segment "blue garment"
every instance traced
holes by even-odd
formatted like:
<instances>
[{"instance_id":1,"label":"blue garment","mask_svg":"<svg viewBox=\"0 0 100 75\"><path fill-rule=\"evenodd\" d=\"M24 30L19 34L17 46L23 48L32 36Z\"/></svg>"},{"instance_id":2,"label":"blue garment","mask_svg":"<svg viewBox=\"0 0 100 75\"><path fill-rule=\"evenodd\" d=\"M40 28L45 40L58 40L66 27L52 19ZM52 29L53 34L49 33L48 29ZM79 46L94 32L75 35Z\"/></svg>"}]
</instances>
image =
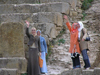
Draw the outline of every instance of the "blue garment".
<instances>
[{"instance_id":1,"label":"blue garment","mask_svg":"<svg viewBox=\"0 0 100 75\"><path fill-rule=\"evenodd\" d=\"M82 50L82 54L85 65L84 68L86 68L90 67L90 63L89 58L87 54L87 50L85 49L86 50Z\"/></svg>"},{"instance_id":2,"label":"blue garment","mask_svg":"<svg viewBox=\"0 0 100 75\"><path fill-rule=\"evenodd\" d=\"M40 40L41 48L41 52L43 52L47 53L47 45L45 39L45 38L40 36Z\"/></svg>"},{"instance_id":3,"label":"blue garment","mask_svg":"<svg viewBox=\"0 0 100 75\"><path fill-rule=\"evenodd\" d=\"M43 66L44 67L40 68L41 73L47 73L47 69L45 56L46 56L46 53L45 52L41 52L41 57L43 60Z\"/></svg>"},{"instance_id":4,"label":"blue garment","mask_svg":"<svg viewBox=\"0 0 100 75\"><path fill-rule=\"evenodd\" d=\"M47 72L46 59L47 47L46 41L45 41L44 37L41 37L40 35L40 39L41 49L41 57L43 60L43 66L44 67L40 68L41 73L47 73Z\"/></svg>"}]
</instances>

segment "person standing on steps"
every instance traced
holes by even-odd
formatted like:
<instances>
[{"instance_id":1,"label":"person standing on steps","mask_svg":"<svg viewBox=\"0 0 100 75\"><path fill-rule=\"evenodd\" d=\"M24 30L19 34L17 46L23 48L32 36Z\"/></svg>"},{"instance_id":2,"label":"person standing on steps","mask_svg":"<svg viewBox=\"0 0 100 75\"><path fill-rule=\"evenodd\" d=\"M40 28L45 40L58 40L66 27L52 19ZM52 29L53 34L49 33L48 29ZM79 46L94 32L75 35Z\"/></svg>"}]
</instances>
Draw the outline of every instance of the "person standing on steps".
<instances>
[{"instance_id":1,"label":"person standing on steps","mask_svg":"<svg viewBox=\"0 0 100 75\"><path fill-rule=\"evenodd\" d=\"M31 30L31 34L29 34L29 23L30 22L26 21L27 26L26 31L26 35L28 36L29 40L28 44L29 48L29 56L27 70L27 74L30 75L41 75L40 72L39 61L38 57L39 59L39 54L41 57L41 52L40 43L40 39L37 35L36 30L37 29L33 27Z\"/></svg>"},{"instance_id":2,"label":"person standing on steps","mask_svg":"<svg viewBox=\"0 0 100 75\"><path fill-rule=\"evenodd\" d=\"M88 49L89 51L88 46L88 41L85 41L85 40L87 36L87 29L85 28L84 27L83 23L80 21L79 20L77 24L79 27L78 29L79 33L78 32L79 36L78 34L79 41L80 49L82 53L83 59L85 64L84 68L87 69L91 68L90 67L90 63L89 58L87 52Z\"/></svg>"},{"instance_id":3,"label":"person standing on steps","mask_svg":"<svg viewBox=\"0 0 100 75\"><path fill-rule=\"evenodd\" d=\"M67 22L66 23L67 26L70 32L70 47L69 51L71 54L71 56L73 64L73 69L80 68L81 68L80 61L79 57L81 52L79 47L78 36L78 31L79 33L77 23L73 23L72 26L73 27L71 27L68 19L66 15L64 15L64 20L65 18Z\"/></svg>"},{"instance_id":4,"label":"person standing on steps","mask_svg":"<svg viewBox=\"0 0 100 75\"><path fill-rule=\"evenodd\" d=\"M44 67L40 68L41 74L46 74L47 72L46 60L47 50L47 45L44 37L41 36L41 31L39 30L37 30L37 34L40 38L41 50L41 57L43 60L43 66Z\"/></svg>"}]
</instances>

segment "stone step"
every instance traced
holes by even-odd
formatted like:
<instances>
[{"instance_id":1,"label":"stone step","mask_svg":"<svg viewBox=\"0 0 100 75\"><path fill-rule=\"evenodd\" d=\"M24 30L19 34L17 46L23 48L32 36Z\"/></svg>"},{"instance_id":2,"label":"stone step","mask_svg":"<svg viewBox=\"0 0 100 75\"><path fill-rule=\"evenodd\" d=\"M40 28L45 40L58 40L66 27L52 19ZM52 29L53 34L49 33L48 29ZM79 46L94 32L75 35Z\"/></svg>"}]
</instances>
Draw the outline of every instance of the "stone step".
<instances>
[{"instance_id":1,"label":"stone step","mask_svg":"<svg viewBox=\"0 0 100 75\"><path fill-rule=\"evenodd\" d=\"M17 57L9 58L11 57L7 58L0 58L0 68L9 68L10 69L17 68L19 72L27 71L26 70L27 66L27 62L25 58L23 57ZM0 73L0 75L1 75L1 74Z\"/></svg>"},{"instance_id":2,"label":"stone step","mask_svg":"<svg viewBox=\"0 0 100 75\"><path fill-rule=\"evenodd\" d=\"M82 71L82 69L76 69L74 70L67 70L61 73L61 75L81 75Z\"/></svg>"},{"instance_id":3,"label":"stone step","mask_svg":"<svg viewBox=\"0 0 100 75\"><path fill-rule=\"evenodd\" d=\"M100 75L100 68L96 68L87 70L83 70L81 67L81 69L77 69L69 70L69 69L62 72L61 75Z\"/></svg>"},{"instance_id":4,"label":"stone step","mask_svg":"<svg viewBox=\"0 0 100 75\"><path fill-rule=\"evenodd\" d=\"M0 4L16 4L29 3L39 3L39 0L0 0Z\"/></svg>"},{"instance_id":5,"label":"stone step","mask_svg":"<svg viewBox=\"0 0 100 75\"><path fill-rule=\"evenodd\" d=\"M0 0L0 4L23 4L27 3L36 4L46 3L57 2L64 2L69 3L75 5L77 2L77 0Z\"/></svg>"},{"instance_id":6,"label":"stone step","mask_svg":"<svg viewBox=\"0 0 100 75\"><path fill-rule=\"evenodd\" d=\"M0 75L19 75L18 70L16 69L10 69L4 68L0 68Z\"/></svg>"},{"instance_id":7,"label":"stone step","mask_svg":"<svg viewBox=\"0 0 100 75\"><path fill-rule=\"evenodd\" d=\"M55 2L64 2L69 3L74 9L76 7L77 1L78 0L40 0L40 3L44 3Z\"/></svg>"},{"instance_id":8,"label":"stone step","mask_svg":"<svg viewBox=\"0 0 100 75\"><path fill-rule=\"evenodd\" d=\"M25 24L25 20L27 20L31 23L53 23L57 25L58 26L62 26L63 23L62 14L58 12L41 12L37 13L20 13L6 14L1 14L0 17L0 22L22 22L23 23L24 22Z\"/></svg>"},{"instance_id":9,"label":"stone step","mask_svg":"<svg viewBox=\"0 0 100 75\"><path fill-rule=\"evenodd\" d=\"M100 75L100 68L95 68L94 70L94 74L92 75Z\"/></svg>"},{"instance_id":10,"label":"stone step","mask_svg":"<svg viewBox=\"0 0 100 75\"><path fill-rule=\"evenodd\" d=\"M52 3L48 3L44 4L46 3L38 4L1 4L0 7L0 11L1 9L0 14L4 14L15 13L31 13L44 12L59 12L67 14L69 13L69 4L68 3L60 2L56 2Z\"/></svg>"},{"instance_id":11,"label":"stone step","mask_svg":"<svg viewBox=\"0 0 100 75\"><path fill-rule=\"evenodd\" d=\"M95 75L93 74L94 70L83 70L82 73L82 75Z\"/></svg>"}]
</instances>

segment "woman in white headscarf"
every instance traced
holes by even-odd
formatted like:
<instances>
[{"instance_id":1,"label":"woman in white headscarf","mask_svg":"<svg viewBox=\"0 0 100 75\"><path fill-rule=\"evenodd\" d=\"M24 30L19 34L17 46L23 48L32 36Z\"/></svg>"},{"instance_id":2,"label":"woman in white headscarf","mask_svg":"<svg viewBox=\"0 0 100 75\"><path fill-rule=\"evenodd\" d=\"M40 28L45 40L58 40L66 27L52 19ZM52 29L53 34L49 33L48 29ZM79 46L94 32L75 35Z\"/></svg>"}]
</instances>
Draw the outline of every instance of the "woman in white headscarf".
<instances>
[{"instance_id":1,"label":"woman in white headscarf","mask_svg":"<svg viewBox=\"0 0 100 75\"><path fill-rule=\"evenodd\" d=\"M85 27L84 29L84 26L82 22L80 21L78 21L78 27L79 25L78 31L79 31L78 35L79 41L80 49L82 53L84 62L85 64L84 68L87 69L89 69L90 65L90 63L89 58L87 54L87 50L89 50L88 47L88 42L86 41L85 40L87 36L87 31Z\"/></svg>"}]
</instances>

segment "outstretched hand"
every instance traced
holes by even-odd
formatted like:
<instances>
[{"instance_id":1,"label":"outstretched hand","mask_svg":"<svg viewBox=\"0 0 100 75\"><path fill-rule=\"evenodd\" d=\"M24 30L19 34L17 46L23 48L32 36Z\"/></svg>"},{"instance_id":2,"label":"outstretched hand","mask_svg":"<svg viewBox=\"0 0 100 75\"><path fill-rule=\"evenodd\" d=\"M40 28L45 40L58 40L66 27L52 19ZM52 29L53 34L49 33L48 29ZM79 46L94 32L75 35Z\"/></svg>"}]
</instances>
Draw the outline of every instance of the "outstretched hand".
<instances>
[{"instance_id":1,"label":"outstretched hand","mask_svg":"<svg viewBox=\"0 0 100 75\"><path fill-rule=\"evenodd\" d=\"M68 18L65 14L64 16L64 20L65 18L68 23Z\"/></svg>"},{"instance_id":2,"label":"outstretched hand","mask_svg":"<svg viewBox=\"0 0 100 75\"><path fill-rule=\"evenodd\" d=\"M29 27L29 23L26 19L25 23L26 21L27 27Z\"/></svg>"}]
</instances>

